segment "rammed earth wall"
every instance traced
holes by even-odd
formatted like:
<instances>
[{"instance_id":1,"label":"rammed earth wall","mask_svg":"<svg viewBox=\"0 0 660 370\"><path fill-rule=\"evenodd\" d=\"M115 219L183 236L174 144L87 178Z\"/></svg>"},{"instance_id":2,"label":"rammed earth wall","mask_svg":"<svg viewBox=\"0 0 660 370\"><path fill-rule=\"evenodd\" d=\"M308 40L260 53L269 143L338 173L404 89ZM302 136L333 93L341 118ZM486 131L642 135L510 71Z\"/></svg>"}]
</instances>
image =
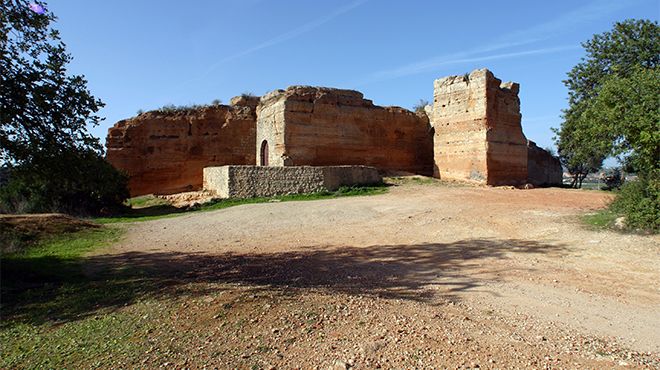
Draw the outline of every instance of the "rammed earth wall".
<instances>
[{"instance_id":1,"label":"rammed earth wall","mask_svg":"<svg viewBox=\"0 0 660 370\"><path fill-rule=\"evenodd\" d=\"M364 165L376 167L381 170L431 175L433 167L433 138L428 119L425 114L417 114L399 107L386 107L376 106L358 91L306 86L292 86L284 90L278 90L263 96L257 110L257 157L261 164L273 166L295 166ZM265 154L267 161L261 161Z\"/></svg>"},{"instance_id":2,"label":"rammed earth wall","mask_svg":"<svg viewBox=\"0 0 660 370\"><path fill-rule=\"evenodd\" d=\"M106 142L107 148L107 159L115 167L126 172L129 176L129 189L132 196L148 194L167 194L202 189L203 167L231 164L255 165L256 106L258 98L240 98L232 99L232 105L217 105L197 109L166 112L160 111L147 112L130 119L120 121L109 129Z\"/></svg>"},{"instance_id":3,"label":"rammed earth wall","mask_svg":"<svg viewBox=\"0 0 660 370\"><path fill-rule=\"evenodd\" d=\"M527 142L521 127L520 103L518 98L519 84L510 82L503 83L485 68L463 76L451 76L436 80L434 84L433 126L435 130L434 151L435 176L448 179L467 179L491 185L524 185L527 180Z\"/></svg>"}]
</instances>

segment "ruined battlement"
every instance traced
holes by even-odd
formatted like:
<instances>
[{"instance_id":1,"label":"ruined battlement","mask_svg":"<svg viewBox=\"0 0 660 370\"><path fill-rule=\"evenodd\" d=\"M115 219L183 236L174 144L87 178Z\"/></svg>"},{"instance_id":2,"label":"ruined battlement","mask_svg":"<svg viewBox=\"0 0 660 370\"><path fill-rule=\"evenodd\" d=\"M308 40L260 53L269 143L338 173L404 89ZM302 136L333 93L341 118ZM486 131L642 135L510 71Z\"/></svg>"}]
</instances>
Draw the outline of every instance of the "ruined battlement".
<instances>
[{"instance_id":1,"label":"ruined battlement","mask_svg":"<svg viewBox=\"0 0 660 370\"><path fill-rule=\"evenodd\" d=\"M436 80L434 84L434 100L431 120L435 129L434 146L435 176L442 178L468 180L494 185L521 185L527 182L527 156L526 139L522 132L518 83L509 82L503 83L487 69L480 69L463 76L450 76Z\"/></svg>"},{"instance_id":2,"label":"ruined battlement","mask_svg":"<svg viewBox=\"0 0 660 370\"><path fill-rule=\"evenodd\" d=\"M385 171L400 171L430 175L432 171L432 137L427 119L401 107L384 107L376 106L357 91L305 86L292 86L284 90L278 90L264 95L257 110L257 152L258 164L274 166L301 166L362 165L373 166Z\"/></svg>"},{"instance_id":3,"label":"ruined battlement","mask_svg":"<svg viewBox=\"0 0 660 370\"><path fill-rule=\"evenodd\" d=\"M261 105L269 105L278 100L286 100L289 102L306 102L311 103L315 102L327 104L339 104L348 106L369 107L374 107L372 100L364 99L363 93L352 90L324 87L320 87L295 85L284 89L275 90L264 95L261 100Z\"/></svg>"},{"instance_id":4,"label":"ruined battlement","mask_svg":"<svg viewBox=\"0 0 660 370\"><path fill-rule=\"evenodd\" d=\"M108 161L129 175L129 189L132 196L147 194L166 194L201 189L203 168L212 165L239 164L254 164L255 160L254 146L255 138L256 106L254 99L237 98L232 99L232 105L215 105L189 109L157 110L144 113L130 119L120 121L109 129L106 141Z\"/></svg>"},{"instance_id":5,"label":"ruined battlement","mask_svg":"<svg viewBox=\"0 0 660 370\"><path fill-rule=\"evenodd\" d=\"M273 91L261 97L245 95L232 98L229 105L218 105L147 112L130 119L120 121L107 132L107 158L116 167L127 172L130 177L129 185L132 196L151 193L163 194L202 189L203 168L226 165L311 166L366 165L384 171L432 175L444 179L470 180L489 185L560 184L561 165L550 154L534 145L529 146L521 128L519 84L511 82L503 82L486 69L479 69L468 74L441 78L435 81L433 106L425 107L424 112L416 113L400 107L385 107L376 105L357 91L325 87L295 86Z\"/></svg>"}]
</instances>

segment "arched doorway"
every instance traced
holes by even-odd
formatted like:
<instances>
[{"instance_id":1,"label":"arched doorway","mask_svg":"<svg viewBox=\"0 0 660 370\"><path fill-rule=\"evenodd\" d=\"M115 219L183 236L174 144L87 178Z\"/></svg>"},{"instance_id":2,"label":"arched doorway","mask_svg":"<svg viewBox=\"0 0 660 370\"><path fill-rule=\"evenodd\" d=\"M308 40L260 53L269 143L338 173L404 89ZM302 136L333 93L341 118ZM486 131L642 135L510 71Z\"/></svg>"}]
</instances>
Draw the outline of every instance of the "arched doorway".
<instances>
[{"instance_id":1,"label":"arched doorway","mask_svg":"<svg viewBox=\"0 0 660 370\"><path fill-rule=\"evenodd\" d=\"M268 144L267 140L263 140L261 144L260 153L260 165L263 166L268 166Z\"/></svg>"}]
</instances>

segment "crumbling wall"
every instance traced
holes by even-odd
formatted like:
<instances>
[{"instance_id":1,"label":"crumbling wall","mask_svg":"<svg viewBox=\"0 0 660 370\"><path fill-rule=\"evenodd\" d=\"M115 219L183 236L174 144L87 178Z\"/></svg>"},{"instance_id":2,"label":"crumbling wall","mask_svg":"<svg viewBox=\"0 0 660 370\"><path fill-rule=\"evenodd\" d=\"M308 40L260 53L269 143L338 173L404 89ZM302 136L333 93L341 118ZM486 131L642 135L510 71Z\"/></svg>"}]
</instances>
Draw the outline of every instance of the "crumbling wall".
<instances>
[{"instance_id":1,"label":"crumbling wall","mask_svg":"<svg viewBox=\"0 0 660 370\"><path fill-rule=\"evenodd\" d=\"M232 98L231 105L217 105L191 110L180 110L168 112L158 111L147 112L130 119L120 121L108 130L107 143L107 160L117 168L126 172L129 176L129 189L132 196L147 194L168 194L201 189L203 180L203 167L231 164L255 164L256 106L259 98L245 97Z\"/></svg>"},{"instance_id":2,"label":"crumbling wall","mask_svg":"<svg viewBox=\"0 0 660 370\"><path fill-rule=\"evenodd\" d=\"M433 126L435 130L434 149L434 175L441 178L456 179L467 179L491 185L523 185L527 180L527 153L526 140L521 127L520 103L518 97L519 86L515 83L503 83L486 69L481 69L464 76L451 76L439 79L434 82Z\"/></svg>"},{"instance_id":3,"label":"crumbling wall","mask_svg":"<svg viewBox=\"0 0 660 370\"><path fill-rule=\"evenodd\" d=\"M547 151L539 147L532 141L528 141L528 158L528 178L527 182L537 187L544 186L558 186L562 184L563 180L562 166L558 158Z\"/></svg>"},{"instance_id":4,"label":"crumbling wall","mask_svg":"<svg viewBox=\"0 0 660 370\"><path fill-rule=\"evenodd\" d=\"M389 171L401 171L428 175L432 174L433 148L431 130L426 114L416 114L403 108L376 106L357 91L305 86L293 86L283 90L278 90L264 96L258 108L257 142L262 144L265 139L269 147L269 165L282 166L293 166L366 165ZM261 144L257 148L257 159L261 154Z\"/></svg>"}]
</instances>

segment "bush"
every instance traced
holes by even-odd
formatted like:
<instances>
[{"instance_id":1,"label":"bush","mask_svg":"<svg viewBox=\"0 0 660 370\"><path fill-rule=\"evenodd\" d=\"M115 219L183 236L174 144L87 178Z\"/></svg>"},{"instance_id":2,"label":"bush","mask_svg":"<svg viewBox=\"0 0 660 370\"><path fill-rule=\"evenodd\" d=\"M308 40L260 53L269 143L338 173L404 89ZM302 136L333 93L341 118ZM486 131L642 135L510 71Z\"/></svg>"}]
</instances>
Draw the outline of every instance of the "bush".
<instances>
[{"instance_id":1,"label":"bush","mask_svg":"<svg viewBox=\"0 0 660 370\"><path fill-rule=\"evenodd\" d=\"M109 214L122 211L124 207L123 202L128 198L127 177L118 171L97 152L91 150L63 152L56 156L36 157L30 162L11 168L8 182L0 188L0 213L27 213L58 212L85 216Z\"/></svg>"},{"instance_id":2,"label":"bush","mask_svg":"<svg viewBox=\"0 0 660 370\"><path fill-rule=\"evenodd\" d=\"M417 113L423 113L425 112L425 108L427 105L431 105L429 101L424 99L420 99L417 104L416 103L413 107L413 111Z\"/></svg>"},{"instance_id":3,"label":"bush","mask_svg":"<svg viewBox=\"0 0 660 370\"><path fill-rule=\"evenodd\" d=\"M622 186L621 190L618 196L611 205L611 209L615 212L622 214L626 217L626 225L628 228L641 229L657 232L660 230L660 179L657 175L650 178L642 177L637 180L629 182Z\"/></svg>"}]
</instances>

